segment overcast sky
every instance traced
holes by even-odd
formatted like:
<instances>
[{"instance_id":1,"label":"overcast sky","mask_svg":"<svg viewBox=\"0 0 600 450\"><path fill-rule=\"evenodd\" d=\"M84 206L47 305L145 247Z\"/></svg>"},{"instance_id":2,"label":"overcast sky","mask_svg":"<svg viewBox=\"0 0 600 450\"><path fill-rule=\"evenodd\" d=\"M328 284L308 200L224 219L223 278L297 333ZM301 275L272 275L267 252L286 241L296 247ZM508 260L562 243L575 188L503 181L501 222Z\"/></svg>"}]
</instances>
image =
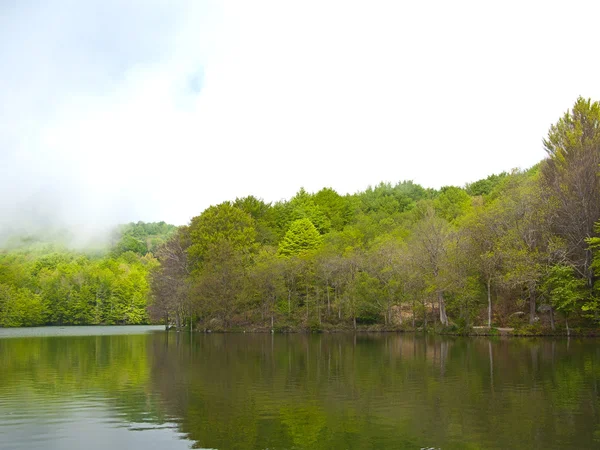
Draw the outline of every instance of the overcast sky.
<instances>
[{"instance_id":1,"label":"overcast sky","mask_svg":"<svg viewBox=\"0 0 600 450\"><path fill-rule=\"evenodd\" d=\"M427 187L461 185L514 167L527 168L543 158L542 137L579 95L600 101L597 19L600 15L599 3L591 1L458 1L247 0L233 1L65 0L61 1L5 0L0 2L0 228L33 220L42 223L59 221L85 228L108 223L143 220L183 224L210 205L252 194L270 201L291 197L302 186L311 192L329 186L341 193L355 192L382 181L413 180Z\"/></svg>"}]
</instances>

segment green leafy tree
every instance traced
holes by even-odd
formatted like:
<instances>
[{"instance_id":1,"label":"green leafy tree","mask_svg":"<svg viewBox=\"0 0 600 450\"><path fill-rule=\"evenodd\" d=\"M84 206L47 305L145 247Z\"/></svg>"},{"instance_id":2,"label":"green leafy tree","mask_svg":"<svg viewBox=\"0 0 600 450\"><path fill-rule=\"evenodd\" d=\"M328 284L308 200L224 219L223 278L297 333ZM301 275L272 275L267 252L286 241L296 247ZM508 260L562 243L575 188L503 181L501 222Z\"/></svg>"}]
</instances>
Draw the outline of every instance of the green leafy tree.
<instances>
[{"instance_id":1,"label":"green leafy tree","mask_svg":"<svg viewBox=\"0 0 600 450\"><path fill-rule=\"evenodd\" d=\"M301 188L297 194L287 203L282 211L282 224L285 230L296 220L307 219L313 224L320 234L324 234L330 231L331 227L331 222L324 210L316 202L312 195Z\"/></svg>"},{"instance_id":2,"label":"green leafy tree","mask_svg":"<svg viewBox=\"0 0 600 450\"><path fill-rule=\"evenodd\" d=\"M250 214L234 206L229 202L224 202L219 205L209 207L199 216L193 218L189 226L189 234L191 243L187 251L193 268L197 269L201 267L210 252L215 253L215 248L226 243L232 250L249 255L255 252L257 247L255 223Z\"/></svg>"},{"instance_id":3,"label":"green leafy tree","mask_svg":"<svg viewBox=\"0 0 600 450\"><path fill-rule=\"evenodd\" d=\"M312 222L309 219L305 218L294 221L290 226L283 239L279 245L278 254L282 256L291 256L313 251L318 249L322 242L321 236Z\"/></svg>"},{"instance_id":4,"label":"green leafy tree","mask_svg":"<svg viewBox=\"0 0 600 450\"><path fill-rule=\"evenodd\" d=\"M555 246L559 254L560 243L551 235L549 220L550 216L549 205L543 200L537 177L526 174L520 174L512 177L511 182L498 200L499 214L497 218L497 224L499 231L498 250L502 263L502 282L507 287L520 290L525 293L529 306L529 321L533 324L536 318L538 292L546 265L552 260L552 253Z\"/></svg>"},{"instance_id":5,"label":"green leafy tree","mask_svg":"<svg viewBox=\"0 0 600 450\"><path fill-rule=\"evenodd\" d=\"M45 320L45 310L44 305L40 296L25 288L18 288L0 283L0 327L5 327L38 326L44 324Z\"/></svg>"},{"instance_id":6,"label":"green leafy tree","mask_svg":"<svg viewBox=\"0 0 600 450\"><path fill-rule=\"evenodd\" d=\"M553 207L552 230L567 243L567 257L582 277L586 279L591 290L594 283L594 276L592 268L592 254L585 240L593 236L594 225L600 218L600 180L598 176L598 170L600 163L600 103L579 97L571 110L566 112L556 124L552 125L544 142L544 146L548 156L541 166L541 172L544 191Z\"/></svg>"},{"instance_id":7,"label":"green leafy tree","mask_svg":"<svg viewBox=\"0 0 600 450\"><path fill-rule=\"evenodd\" d=\"M345 225L350 221L352 214L351 204L348 198L340 195L332 188L323 188L313 196L314 204L324 212L331 224L331 230L341 231Z\"/></svg>"},{"instance_id":8,"label":"green leafy tree","mask_svg":"<svg viewBox=\"0 0 600 450\"><path fill-rule=\"evenodd\" d=\"M264 248L257 256L254 264L250 269L246 281L246 286L249 291L250 303L257 305L261 316L261 320L270 319L270 326L273 329L277 312L277 305L279 300L285 298L286 292L284 273L284 267L285 261L277 257L275 249L271 248Z\"/></svg>"},{"instance_id":9,"label":"green leafy tree","mask_svg":"<svg viewBox=\"0 0 600 450\"><path fill-rule=\"evenodd\" d=\"M217 319L226 327L230 326L233 316L240 311L243 302L243 289L246 276L246 256L242 250L234 248L234 243L228 240L223 240L208 247L201 271L196 273L193 294L198 301L196 308L205 319Z\"/></svg>"},{"instance_id":10,"label":"green leafy tree","mask_svg":"<svg viewBox=\"0 0 600 450\"><path fill-rule=\"evenodd\" d=\"M440 216L450 222L454 222L469 213L472 207L472 201L470 196L463 189L452 186L443 187L439 196L433 202L434 207Z\"/></svg>"},{"instance_id":11,"label":"green leafy tree","mask_svg":"<svg viewBox=\"0 0 600 450\"><path fill-rule=\"evenodd\" d=\"M508 175L506 172L501 172L503 173L491 175L484 179L479 180L472 183L468 183L465 187L465 191L471 196L480 196L489 195L498 185L502 179Z\"/></svg>"},{"instance_id":12,"label":"green leafy tree","mask_svg":"<svg viewBox=\"0 0 600 450\"><path fill-rule=\"evenodd\" d=\"M547 293L551 304L555 309L563 313L565 317L565 323L568 335L570 333L568 319L569 315L581 309L582 301L586 294L585 290L586 280L576 276L576 272L572 266L558 264L551 267L546 275L542 285L543 290Z\"/></svg>"},{"instance_id":13,"label":"green leafy tree","mask_svg":"<svg viewBox=\"0 0 600 450\"><path fill-rule=\"evenodd\" d=\"M447 289L448 247L452 235L452 231L447 221L438 216L430 205L423 203L420 208L421 219L417 222L409 243L412 248L413 261L427 281L429 291L434 294L438 305L440 323L445 326L449 325L444 294Z\"/></svg>"}]
</instances>

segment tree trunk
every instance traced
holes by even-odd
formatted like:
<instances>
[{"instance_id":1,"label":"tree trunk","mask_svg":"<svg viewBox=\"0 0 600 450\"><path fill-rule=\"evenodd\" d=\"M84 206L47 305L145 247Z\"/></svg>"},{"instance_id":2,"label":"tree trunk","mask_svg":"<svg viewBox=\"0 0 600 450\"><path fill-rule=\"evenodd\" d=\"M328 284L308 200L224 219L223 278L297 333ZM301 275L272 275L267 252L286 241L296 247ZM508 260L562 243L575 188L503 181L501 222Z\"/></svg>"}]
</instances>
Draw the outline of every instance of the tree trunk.
<instances>
[{"instance_id":1,"label":"tree trunk","mask_svg":"<svg viewBox=\"0 0 600 450\"><path fill-rule=\"evenodd\" d=\"M550 316L551 328L553 332L555 330L555 326L553 310L552 306L551 305L549 309Z\"/></svg>"},{"instance_id":2,"label":"tree trunk","mask_svg":"<svg viewBox=\"0 0 600 450\"><path fill-rule=\"evenodd\" d=\"M319 324L320 326L322 322L321 320L320 305L321 307L320 296L320 291L317 287L316 292L316 311L318 319Z\"/></svg>"},{"instance_id":3,"label":"tree trunk","mask_svg":"<svg viewBox=\"0 0 600 450\"><path fill-rule=\"evenodd\" d=\"M327 314L329 318L330 312L330 298L329 285L327 280L326 284L327 296Z\"/></svg>"},{"instance_id":4,"label":"tree trunk","mask_svg":"<svg viewBox=\"0 0 600 450\"><path fill-rule=\"evenodd\" d=\"M536 305L535 288L531 287L530 287L529 291L530 303L530 321L529 319L530 324L534 324L535 321Z\"/></svg>"},{"instance_id":5,"label":"tree trunk","mask_svg":"<svg viewBox=\"0 0 600 450\"><path fill-rule=\"evenodd\" d=\"M439 312L440 316L440 321L444 326L448 326L448 320L445 307L445 302L444 300L442 291L438 291L437 297L438 297Z\"/></svg>"},{"instance_id":6,"label":"tree trunk","mask_svg":"<svg viewBox=\"0 0 600 450\"><path fill-rule=\"evenodd\" d=\"M492 318L492 311L491 290L491 277L488 277L487 282L487 288L488 308L488 328L491 328Z\"/></svg>"},{"instance_id":7,"label":"tree trunk","mask_svg":"<svg viewBox=\"0 0 600 450\"><path fill-rule=\"evenodd\" d=\"M568 322L568 318L566 317L565 316L565 320L567 332L567 336L571 337L570 336L570 331Z\"/></svg>"},{"instance_id":8,"label":"tree trunk","mask_svg":"<svg viewBox=\"0 0 600 450\"><path fill-rule=\"evenodd\" d=\"M308 290L308 286L307 284L305 291L306 291L305 295L306 309L306 319L308 322L309 316L309 297Z\"/></svg>"}]
</instances>

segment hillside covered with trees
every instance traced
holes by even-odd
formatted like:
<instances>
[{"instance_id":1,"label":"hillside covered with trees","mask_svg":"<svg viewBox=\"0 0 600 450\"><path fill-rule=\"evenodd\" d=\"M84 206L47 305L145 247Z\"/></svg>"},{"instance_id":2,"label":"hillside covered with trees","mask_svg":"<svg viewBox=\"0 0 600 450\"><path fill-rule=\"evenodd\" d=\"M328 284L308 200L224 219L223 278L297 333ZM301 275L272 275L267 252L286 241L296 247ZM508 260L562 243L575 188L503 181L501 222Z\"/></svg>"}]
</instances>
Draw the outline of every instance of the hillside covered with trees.
<instances>
[{"instance_id":1,"label":"hillside covered with trees","mask_svg":"<svg viewBox=\"0 0 600 450\"><path fill-rule=\"evenodd\" d=\"M119 226L111 237L111 245L84 252L70 249L64 244L49 243L47 236L27 236L12 239L9 243L10 250L0 250L0 327L6 327L47 325L135 324L148 323L147 304L149 289L149 272L159 264L152 255L152 251L167 240L174 232L176 227L163 223L147 223L139 222Z\"/></svg>"},{"instance_id":2,"label":"hillside covered with trees","mask_svg":"<svg viewBox=\"0 0 600 450\"><path fill-rule=\"evenodd\" d=\"M179 229L166 224L130 224L117 228L109 249L97 255L82 254L32 243L0 252L0 326L54 324L143 323L149 320L202 329L290 329L415 328L467 331L473 326L513 326L535 334L543 329L595 328L600 320L597 275L600 271L600 104L582 98L551 127L543 144L549 156L534 167L491 176L465 186L428 189L409 181L383 183L353 194L341 195L329 187L312 194L301 189L292 199L270 203L251 196L211 206Z\"/></svg>"},{"instance_id":3,"label":"hillside covered with trees","mask_svg":"<svg viewBox=\"0 0 600 450\"><path fill-rule=\"evenodd\" d=\"M600 217L600 104L579 98L571 110L552 126L543 144L549 157L529 170L494 175L461 188L452 186L434 190L406 181L395 184L383 183L353 195L340 195L329 187L312 194L301 189L292 199L271 204L250 196L212 206L183 227L156 253L161 265L152 271L150 317L182 326L190 321L206 329L249 327L280 329L316 329L378 324L389 327L426 328L441 325L444 329L467 330L473 325L522 327L534 333L543 327L595 326L599 318L598 287L596 280L600 265L598 229Z\"/></svg>"}]
</instances>

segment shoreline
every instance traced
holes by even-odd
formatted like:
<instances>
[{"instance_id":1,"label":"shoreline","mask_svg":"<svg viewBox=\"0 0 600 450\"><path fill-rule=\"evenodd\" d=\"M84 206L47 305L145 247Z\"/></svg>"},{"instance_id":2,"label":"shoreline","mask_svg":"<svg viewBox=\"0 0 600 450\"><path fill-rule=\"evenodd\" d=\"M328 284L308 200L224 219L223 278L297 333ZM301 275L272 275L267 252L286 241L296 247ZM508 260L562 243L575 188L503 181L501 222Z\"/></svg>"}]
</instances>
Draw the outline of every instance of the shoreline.
<instances>
[{"instance_id":1,"label":"shoreline","mask_svg":"<svg viewBox=\"0 0 600 450\"><path fill-rule=\"evenodd\" d=\"M559 337L596 338L600 337L600 329L570 329L570 334L564 329L552 330L548 328L527 326L522 328L494 327L478 326L468 330L442 329L433 327L426 329L394 326L362 325L355 329L351 326L344 327L334 326L319 327L293 326L281 326L272 328L267 326L260 326L206 327L198 326L193 329L192 333L217 334L318 334L366 334L405 333L469 337ZM174 327L167 328L163 324L127 325L47 325L36 327L0 327L0 337L12 331L21 334L16 330L29 330L32 336L37 335L44 330L65 330L58 335L68 335L77 330L98 328L133 332L145 328L154 331L190 332L189 325L178 330Z\"/></svg>"}]
</instances>

